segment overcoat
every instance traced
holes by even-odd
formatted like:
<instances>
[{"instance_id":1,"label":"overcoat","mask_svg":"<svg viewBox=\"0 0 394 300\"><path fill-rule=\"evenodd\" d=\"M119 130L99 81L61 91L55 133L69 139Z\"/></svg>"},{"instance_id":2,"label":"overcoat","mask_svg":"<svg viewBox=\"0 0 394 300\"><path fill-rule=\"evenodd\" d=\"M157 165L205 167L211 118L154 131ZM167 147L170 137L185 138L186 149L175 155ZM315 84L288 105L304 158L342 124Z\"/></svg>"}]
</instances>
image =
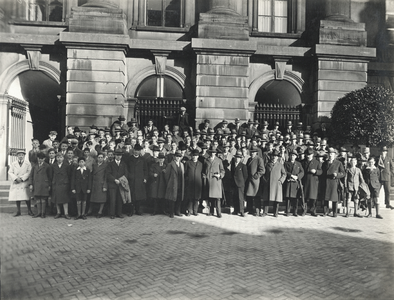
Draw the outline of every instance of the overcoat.
<instances>
[{"instance_id":1,"label":"overcoat","mask_svg":"<svg viewBox=\"0 0 394 300\"><path fill-rule=\"evenodd\" d=\"M314 157L311 161L305 160L303 162L304 175L303 179L304 193L305 199L311 199L316 200L318 196L319 186L319 179L322 174L322 163L317 160ZM313 169L317 170L315 171L317 172L313 174L311 171Z\"/></svg>"},{"instance_id":2,"label":"overcoat","mask_svg":"<svg viewBox=\"0 0 394 300\"><path fill-rule=\"evenodd\" d=\"M33 187L33 195L36 197L46 197L50 196L50 189L52 181L52 167L48 164L44 162L43 162L41 166L39 166L39 164L34 165L34 166L31 172L31 177L30 182Z\"/></svg>"},{"instance_id":3,"label":"overcoat","mask_svg":"<svg viewBox=\"0 0 394 300\"><path fill-rule=\"evenodd\" d=\"M380 173L380 181L382 182L386 181L390 181L390 176L393 175L394 171L394 163L391 158L390 159L387 155L384 160L382 155L381 154L378 160L377 165L379 167Z\"/></svg>"},{"instance_id":4,"label":"overcoat","mask_svg":"<svg viewBox=\"0 0 394 300\"><path fill-rule=\"evenodd\" d=\"M270 160L265 166L265 173L262 178L263 180L263 201L270 201L283 202L283 195L282 191L284 182L286 178L286 172L283 165L278 160L275 164Z\"/></svg>"},{"instance_id":5,"label":"overcoat","mask_svg":"<svg viewBox=\"0 0 394 300\"><path fill-rule=\"evenodd\" d=\"M104 162L99 166L97 163L93 164L92 174L91 179L92 177L92 183L91 188L92 186L90 201L94 203L105 203L107 199L107 192L103 192L103 188L108 189L108 186L106 178L106 170L107 164L108 163Z\"/></svg>"},{"instance_id":6,"label":"overcoat","mask_svg":"<svg viewBox=\"0 0 394 300\"><path fill-rule=\"evenodd\" d=\"M71 189L70 190L71 184L71 174L74 166L69 166L64 160L60 168L57 162L52 165L53 170L52 185L52 202L55 204L66 204L69 202Z\"/></svg>"},{"instance_id":7,"label":"overcoat","mask_svg":"<svg viewBox=\"0 0 394 300\"><path fill-rule=\"evenodd\" d=\"M204 190L204 199L211 198L216 198L218 199L223 197L223 188L222 179L225 175L225 171L221 159L216 156L212 162L209 157L204 161L202 174L203 178ZM220 176L220 179L219 179L213 175L217 172Z\"/></svg>"},{"instance_id":8,"label":"overcoat","mask_svg":"<svg viewBox=\"0 0 394 300\"><path fill-rule=\"evenodd\" d=\"M18 161L11 163L9 171L8 170L9 177L12 182L10 188L9 196L8 201L15 201L30 200L31 194L29 189L30 181L31 166L30 162L25 159L21 167ZM24 181L16 184L15 179L19 177Z\"/></svg>"},{"instance_id":9,"label":"overcoat","mask_svg":"<svg viewBox=\"0 0 394 300\"><path fill-rule=\"evenodd\" d=\"M301 186L299 181L302 180L302 179L304 175L304 171L300 162L296 161L293 163L289 161L284 162L284 166L286 173L286 179L284 187L284 197L287 198L297 198L299 190ZM298 176L298 180L292 181L291 179L291 175L296 175Z\"/></svg>"},{"instance_id":10,"label":"overcoat","mask_svg":"<svg viewBox=\"0 0 394 300\"><path fill-rule=\"evenodd\" d=\"M345 176L345 172L343 164L338 160L335 159L331 164L328 160L324 162L322 167L323 173L323 178L325 186L324 187L324 200L329 201L338 202L340 199L340 179ZM337 173L337 177L334 178L333 173Z\"/></svg>"},{"instance_id":11,"label":"overcoat","mask_svg":"<svg viewBox=\"0 0 394 300\"><path fill-rule=\"evenodd\" d=\"M380 194L379 193L381 186L379 179L380 177L380 171L377 167L371 168L370 167L366 167L363 172L362 171L365 181L368 185L372 195L372 197L375 197Z\"/></svg>"},{"instance_id":12,"label":"overcoat","mask_svg":"<svg viewBox=\"0 0 394 300\"><path fill-rule=\"evenodd\" d=\"M131 156L128 161L128 172L129 184L133 201L140 201L146 199L146 183L148 179L148 169L146 160L140 156L140 157L136 158L135 156Z\"/></svg>"},{"instance_id":13,"label":"overcoat","mask_svg":"<svg viewBox=\"0 0 394 300\"><path fill-rule=\"evenodd\" d=\"M201 162L197 160L197 162L194 162L190 160L186 162L185 167L185 187L186 185L185 192L186 190L185 198L191 200L201 199L203 185L202 184L202 170L203 166Z\"/></svg>"},{"instance_id":14,"label":"overcoat","mask_svg":"<svg viewBox=\"0 0 394 300\"><path fill-rule=\"evenodd\" d=\"M166 187L165 176L163 170L165 170L167 166L164 162L162 166L160 166L159 162L156 162L150 165L149 176L150 177L149 182L150 182L149 193L151 198L156 199L160 199L165 198ZM154 177L155 172L159 176L155 177Z\"/></svg>"},{"instance_id":15,"label":"overcoat","mask_svg":"<svg viewBox=\"0 0 394 300\"><path fill-rule=\"evenodd\" d=\"M175 161L172 161L167 165L165 173L166 188L165 199L176 202L175 201L177 200L178 190L178 166L177 166ZM180 164L181 178L182 178L181 183L182 187L180 187L181 191L181 197L180 201L183 201L184 197L184 166L181 162Z\"/></svg>"},{"instance_id":16,"label":"overcoat","mask_svg":"<svg viewBox=\"0 0 394 300\"><path fill-rule=\"evenodd\" d=\"M118 166L115 160L112 161L107 163L106 170L105 170L108 189L116 189L120 187L115 183L115 179L119 179L123 176L128 177L127 164L123 161L123 157Z\"/></svg>"},{"instance_id":17,"label":"overcoat","mask_svg":"<svg viewBox=\"0 0 394 300\"><path fill-rule=\"evenodd\" d=\"M248 161L246 167L247 165L248 176L246 184L246 196L248 196L255 197L257 194L259 190L260 184L260 180L261 176L263 176L265 172L264 162L262 158L261 157L256 155L254 158L250 157Z\"/></svg>"}]
</instances>

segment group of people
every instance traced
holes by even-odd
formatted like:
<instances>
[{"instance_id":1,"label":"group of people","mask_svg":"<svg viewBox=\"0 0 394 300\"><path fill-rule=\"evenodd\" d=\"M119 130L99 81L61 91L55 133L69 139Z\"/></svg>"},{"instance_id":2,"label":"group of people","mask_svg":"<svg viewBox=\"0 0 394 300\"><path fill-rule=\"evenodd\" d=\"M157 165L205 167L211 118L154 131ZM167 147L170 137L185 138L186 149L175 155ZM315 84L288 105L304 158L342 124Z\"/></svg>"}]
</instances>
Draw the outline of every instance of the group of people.
<instances>
[{"instance_id":1,"label":"group of people","mask_svg":"<svg viewBox=\"0 0 394 300\"><path fill-rule=\"evenodd\" d=\"M244 217L247 212L256 216L267 216L269 207L273 205L273 215L277 218L279 206L284 201L286 205L285 216L298 216L299 206L303 217L309 212L313 216L317 216L318 200L322 205L323 216L329 215L329 204L331 200L333 217L337 217L337 205L340 201L346 208L345 217L349 217L352 205L354 217L361 217L359 210L368 210L367 217L372 217L372 207L376 210L375 216L381 219L378 200L380 189L384 187L386 207L391 209L389 194L391 179L394 173L394 161L388 157L388 147L382 147L380 156L372 156L368 148L361 153L356 145L349 151L343 147L337 149L328 145L328 136L325 125L313 133L308 125L304 131L302 123L294 127L290 120L282 131L277 121L270 130L267 120L261 123L250 120L242 125L238 118L231 124L224 120L212 128L208 119L193 130L189 125L186 109L181 108L177 123L170 128L170 123L159 130L151 119L145 127L139 128L134 118L127 123L123 115L109 127L102 128L92 125L86 134L77 127L67 127L67 135L59 141L56 132L51 131L48 139L41 143L34 138L27 158L24 150L17 152L17 160L10 165L9 177L12 181L9 200L16 201L17 209L16 217L21 215L21 201L26 201L29 215L43 218L56 207L55 219L63 216L70 220L72 214L78 219L86 219L97 208L96 217L101 218L106 207L110 218L143 213L142 209L150 206L152 214L163 213L171 216L198 215L204 199L207 216L215 213L220 219L222 205L233 207L232 214ZM31 198L37 211L33 214Z\"/></svg>"}]
</instances>

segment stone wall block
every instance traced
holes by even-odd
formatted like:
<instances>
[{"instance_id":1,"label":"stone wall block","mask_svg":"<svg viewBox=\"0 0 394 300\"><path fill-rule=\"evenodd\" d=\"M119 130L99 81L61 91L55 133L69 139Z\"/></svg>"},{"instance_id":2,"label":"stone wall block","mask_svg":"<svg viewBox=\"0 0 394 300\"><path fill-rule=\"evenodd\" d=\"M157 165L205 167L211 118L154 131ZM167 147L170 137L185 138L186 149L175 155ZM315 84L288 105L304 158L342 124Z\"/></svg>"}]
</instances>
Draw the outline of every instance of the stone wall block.
<instances>
[{"instance_id":1,"label":"stone wall block","mask_svg":"<svg viewBox=\"0 0 394 300\"><path fill-rule=\"evenodd\" d=\"M225 87L203 86L197 86L196 91L196 97L204 96L211 97L218 97L239 98L246 98L248 94L248 89L246 88L232 87Z\"/></svg>"},{"instance_id":2,"label":"stone wall block","mask_svg":"<svg viewBox=\"0 0 394 300\"><path fill-rule=\"evenodd\" d=\"M204 86L210 86L231 87L235 87L248 88L249 86L249 78L245 77L227 76L205 75L200 75L197 79L197 85Z\"/></svg>"},{"instance_id":3,"label":"stone wall block","mask_svg":"<svg viewBox=\"0 0 394 300\"><path fill-rule=\"evenodd\" d=\"M366 82L367 80L367 73L365 72L345 71L322 70L317 71L318 80L340 80L347 81Z\"/></svg>"},{"instance_id":4,"label":"stone wall block","mask_svg":"<svg viewBox=\"0 0 394 300\"><path fill-rule=\"evenodd\" d=\"M196 107L199 108L228 108L230 107L236 109L247 109L248 107L248 100L244 98L245 99L235 98L230 98L210 97L197 97L196 102Z\"/></svg>"},{"instance_id":5,"label":"stone wall block","mask_svg":"<svg viewBox=\"0 0 394 300\"><path fill-rule=\"evenodd\" d=\"M115 95L111 94L107 94L87 93L67 93L67 101L68 103L79 104L110 105L120 105L125 99L124 95L118 94ZM115 97L116 95L116 99L114 99Z\"/></svg>"},{"instance_id":6,"label":"stone wall block","mask_svg":"<svg viewBox=\"0 0 394 300\"><path fill-rule=\"evenodd\" d=\"M248 66L249 64L249 57L241 56L228 56L208 55L197 55L197 63L199 64L220 65L225 65Z\"/></svg>"},{"instance_id":7,"label":"stone wall block","mask_svg":"<svg viewBox=\"0 0 394 300\"><path fill-rule=\"evenodd\" d=\"M67 57L73 59L87 59L108 60L116 60L123 61L125 65L126 63L126 59L124 53L121 51L117 51L95 50L73 49L67 49Z\"/></svg>"},{"instance_id":8,"label":"stone wall block","mask_svg":"<svg viewBox=\"0 0 394 300\"><path fill-rule=\"evenodd\" d=\"M75 70L98 71L116 71L121 72L125 74L126 67L123 61L115 60L107 60L85 59L73 59L71 58L67 60L67 69L70 70Z\"/></svg>"},{"instance_id":9,"label":"stone wall block","mask_svg":"<svg viewBox=\"0 0 394 300\"><path fill-rule=\"evenodd\" d=\"M242 76L247 77L249 73L249 71L248 67L242 66L236 66L214 65L202 65L198 64L197 67L197 75L204 74L208 75L237 76Z\"/></svg>"},{"instance_id":10,"label":"stone wall block","mask_svg":"<svg viewBox=\"0 0 394 300\"><path fill-rule=\"evenodd\" d=\"M97 82L67 82L67 92L86 93L92 93L115 94L119 94L124 96L124 89L125 87L123 83Z\"/></svg>"},{"instance_id":11,"label":"stone wall block","mask_svg":"<svg viewBox=\"0 0 394 300\"><path fill-rule=\"evenodd\" d=\"M114 116L118 115L118 108L117 106L108 104L109 105L103 105L101 104L100 106L96 105L89 104L79 105L81 104L68 103L66 109L66 114L69 115L80 115L87 116L85 115L96 116Z\"/></svg>"},{"instance_id":12,"label":"stone wall block","mask_svg":"<svg viewBox=\"0 0 394 300\"><path fill-rule=\"evenodd\" d=\"M70 81L83 81L100 82L104 82L123 83L124 81L124 73L115 71L116 72L108 71L87 71L75 70L71 70L67 72L67 80Z\"/></svg>"},{"instance_id":13,"label":"stone wall block","mask_svg":"<svg viewBox=\"0 0 394 300\"><path fill-rule=\"evenodd\" d=\"M343 70L350 71L354 71L367 72L368 66L369 65L365 62L359 62L343 61L339 59L337 60L319 60L317 65L318 69L323 70L330 70L345 71Z\"/></svg>"}]
</instances>

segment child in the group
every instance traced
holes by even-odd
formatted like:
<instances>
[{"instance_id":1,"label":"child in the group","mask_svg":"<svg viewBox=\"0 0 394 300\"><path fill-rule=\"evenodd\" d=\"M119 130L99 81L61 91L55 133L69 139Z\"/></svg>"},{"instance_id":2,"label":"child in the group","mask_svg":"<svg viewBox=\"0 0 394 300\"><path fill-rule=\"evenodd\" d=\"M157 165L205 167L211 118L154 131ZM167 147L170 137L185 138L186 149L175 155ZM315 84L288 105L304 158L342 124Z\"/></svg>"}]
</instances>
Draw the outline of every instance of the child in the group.
<instances>
[{"instance_id":1,"label":"child in the group","mask_svg":"<svg viewBox=\"0 0 394 300\"><path fill-rule=\"evenodd\" d=\"M379 180L380 176L380 171L375 165L375 157L371 155L368 159L368 163L363 173L364 177L365 180L368 185L370 192L370 199L366 200L368 201L368 213L369 213L367 217L370 218L372 217L372 203L373 203L376 209L376 218L380 219L384 219L383 218L379 213L379 207L378 198L381 185Z\"/></svg>"},{"instance_id":2,"label":"child in the group","mask_svg":"<svg viewBox=\"0 0 394 300\"><path fill-rule=\"evenodd\" d=\"M85 163L85 159L86 158L82 157L78 159L78 167L73 170L72 177L71 185L72 193L76 195L77 207L78 214L75 218L75 220L82 218L82 219L86 220L86 216L85 212L86 208L87 194L89 194L91 189L91 171L86 168Z\"/></svg>"},{"instance_id":3,"label":"child in the group","mask_svg":"<svg viewBox=\"0 0 394 300\"><path fill-rule=\"evenodd\" d=\"M40 152L36 154L37 160L37 164L34 165L31 174L31 180L30 189L34 196L36 202L37 208L37 214L34 215L33 218L39 217L44 218L46 217L46 203L50 193L52 178L52 170L50 165L45 162L46 156L44 152Z\"/></svg>"},{"instance_id":4,"label":"child in the group","mask_svg":"<svg viewBox=\"0 0 394 300\"><path fill-rule=\"evenodd\" d=\"M359 198L358 191L361 183L365 183L364 179L362 175L361 171L357 166L357 157L353 156L350 159L350 167L346 170L345 181L345 187L347 192L346 207L346 217L349 217L349 207L350 201L354 201L354 217L363 217L358 214L358 202Z\"/></svg>"}]
</instances>

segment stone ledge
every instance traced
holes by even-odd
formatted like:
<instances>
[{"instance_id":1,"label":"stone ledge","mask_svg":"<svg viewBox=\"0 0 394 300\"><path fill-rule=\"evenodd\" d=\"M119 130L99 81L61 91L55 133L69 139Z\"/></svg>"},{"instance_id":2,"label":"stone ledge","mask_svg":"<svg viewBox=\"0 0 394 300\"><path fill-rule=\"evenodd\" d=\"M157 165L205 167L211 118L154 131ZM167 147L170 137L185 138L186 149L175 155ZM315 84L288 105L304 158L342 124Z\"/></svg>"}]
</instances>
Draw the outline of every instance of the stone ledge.
<instances>
[{"instance_id":1,"label":"stone ledge","mask_svg":"<svg viewBox=\"0 0 394 300\"><path fill-rule=\"evenodd\" d=\"M75 44L79 44L85 46L93 45L96 46L107 46L119 48L125 48L129 43L129 36L125 35L115 34L89 33L90 34L80 32L61 32L58 40L62 43L70 45Z\"/></svg>"},{"instance_id":2,"label":"stone ledge","mask_svg":"<svg viewBox=\"0 0 394 300\"><path fill-rule=\"evenodd\" d=\"M59 38L57 35L45 35L33 34L35 35L29 34L24 34L20 33L16 34L10 33L0 33L0 43L3 44L7 43L14 44L23 44L46 45L54 45L55 43Z\"/></svg>"},{"instance_id":3,"label":"stone ledge","mask_svg":"<svg viewBox=\"0 0 394 300\"><path fill-rule=\"evenodd\" d=\"M336 57L359 58L363 58L367 60L372 59L376 57L376 48L362 47L347 46L331 45L326 45L316 44L313 51L318 57L322 57L326 56L330 57L334 56Z\"/></svg>"},{"instance_id":4,"label":"stone ledge","mask_svg":"<svg viewBox=\"0 0 394 300\"><path fill-rule=\"evenodd\" d=\"M238 54L250 55L252 54L257 50L255 42L233 40L206 39L196 38L192 38L191 47L196 51L207 51L211 52L214 51L228 53L232 55L240 55Z\"/></svg>"}]
</instances>

